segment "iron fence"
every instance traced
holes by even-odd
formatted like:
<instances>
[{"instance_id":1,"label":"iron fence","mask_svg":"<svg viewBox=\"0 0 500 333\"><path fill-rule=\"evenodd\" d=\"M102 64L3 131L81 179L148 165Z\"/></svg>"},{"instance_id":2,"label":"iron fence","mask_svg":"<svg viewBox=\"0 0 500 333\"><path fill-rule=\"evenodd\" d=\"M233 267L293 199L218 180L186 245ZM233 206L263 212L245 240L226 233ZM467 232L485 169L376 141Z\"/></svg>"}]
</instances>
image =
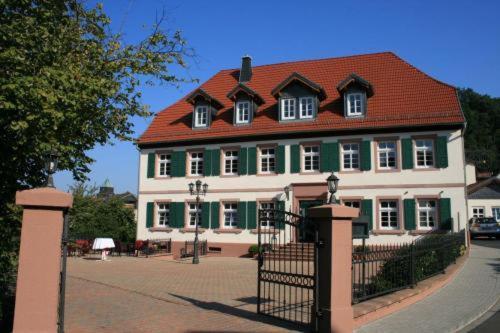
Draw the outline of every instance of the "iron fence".
<instances>
[{"instance_id":1,"label":"iron fence","mask_svg":"<svg viewBox=\"0 0 500 333\"><path fill-rule=\"evenodd\" d=\"M136 255L139 256L147 256L145 257L160 255L167 255L172 253L172 242L171 237L167 239L157 239L141 241L140 240L136 241L135 245Z\"/></svg>"},{"instance_id":2,"label":"iron fence","mask_svg":"<svg viewBox=\"0 0 500 333\"><path fill-rule=\"evenodd\" d=\"M180 256L181 254L181 258L192 257L194 256L194 241L185 241L184 247L179 251L181 251ZM198 256L202 256L207 254L208 250L207 240L203 240L198 242Z\"/></svg>"},{"instance_id":3,"label":"iron fence","mask_svg":"<svg viewBox=\"0 0 500 333\"><path fill-rule=\"evenodd\" d=\"M410 243L364 246L354 246L352 260L352 301L356 303L406 288L413 287L419 282L440 273L444 273L445 269L461 255L465 247L465 241L464 232L453 234L435 234L423 237Z\"/></svg>"}]
</instances>

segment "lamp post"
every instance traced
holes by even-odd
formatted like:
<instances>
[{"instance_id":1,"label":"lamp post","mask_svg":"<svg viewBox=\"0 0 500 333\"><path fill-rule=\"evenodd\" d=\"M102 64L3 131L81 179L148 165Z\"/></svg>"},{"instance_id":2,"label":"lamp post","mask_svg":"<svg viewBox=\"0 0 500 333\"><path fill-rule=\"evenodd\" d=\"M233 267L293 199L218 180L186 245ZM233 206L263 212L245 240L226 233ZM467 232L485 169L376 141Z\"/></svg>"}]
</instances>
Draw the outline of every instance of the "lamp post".
<instances>
[{"instance_id":1,"label":"lamp post","mask_svg":"<svg viewBox=\"0 0 500 333\"><path fill-rule=\"evenodd\" d=\"M334 175L333 171L332 173L327 179L328 190L330 194L330 197L328 201L329 204L333 204L336 203L335 193L337 192L338 188L338 183L340 179Z\"/></svg>"},{"instance_id":2,"label":"lamp post","mask_svg":"<svg viewBox=\"0 0 500 333\"><path fill-rule=\"evenodd\" d=\"M45 170L47 174L46 186L54 188L53 174L54 174L57 168L59 155L57 154L55 150L51 150L51 152L46 156L45 161Z\"/></svg>"},{"instance_id":3,"label":"lamp post","mask_svg":"<svg viewBox=\"0 0 500 333\"><path fill-rule=\"evenodd\" d=\"M199 230L199 218L200 210L199 212L200 199L200 195L206 195L208 188L208 184L204 183L203 185L199 179L194 183L189 183L189 190L191 195L196 195L196 202L195 225L195 231L194 250L194 254L192 264L199 264L198 247L199 242L198 238Z\"/></svg>"}]
</instances>

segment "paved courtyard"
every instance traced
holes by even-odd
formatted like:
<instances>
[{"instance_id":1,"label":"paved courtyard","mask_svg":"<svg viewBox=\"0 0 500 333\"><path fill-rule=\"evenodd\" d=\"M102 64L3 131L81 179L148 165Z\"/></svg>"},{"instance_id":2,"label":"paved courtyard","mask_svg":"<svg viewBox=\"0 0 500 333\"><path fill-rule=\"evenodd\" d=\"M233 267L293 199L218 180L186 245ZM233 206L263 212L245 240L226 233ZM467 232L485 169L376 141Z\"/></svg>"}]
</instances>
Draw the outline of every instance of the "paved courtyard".
<instances>
[{"instance_id":1,"label":"paved courtyard","mask_svg":"<svg viewBox=\"0 0 500 333\"><path fill-rule=\"evenodd\" d=\"M68 258L65 328L67 332L233 332L285 332L298 329L286 323L256 314L257 266L255 260L236 258L202 258L200 265L193 265L188 262L179 263L155 258L112 257L110 262L104 262L79 258Z\"/></svg>"}]
</instances>

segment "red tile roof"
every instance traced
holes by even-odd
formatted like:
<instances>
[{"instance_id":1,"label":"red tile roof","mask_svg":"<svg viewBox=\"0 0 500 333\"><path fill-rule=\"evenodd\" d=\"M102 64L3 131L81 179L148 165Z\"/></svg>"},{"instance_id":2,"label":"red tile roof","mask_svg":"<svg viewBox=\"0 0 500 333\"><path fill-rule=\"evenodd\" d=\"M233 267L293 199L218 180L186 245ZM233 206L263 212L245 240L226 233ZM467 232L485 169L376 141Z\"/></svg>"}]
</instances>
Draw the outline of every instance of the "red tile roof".
<instances>
[{"instance_id":1,"label":"red tile roof","mask_svg":"<svg viewBox=\"0 0 500 333\"><path fill-rule=\"evenodd\" d=\"M390 52L327 59L291 62L253 67L253 74L251 80L245 84L260 95L266 101L259 108L250 126L233 126L233 102L226 96L238 83L239 69L222 70L199 87L225 105L218 112L209 129L191 130L191 120L193 107L184 98L158 113L148 128L138 140L139 145L151 143L172 143L178 141L185 141L285 133L326 131L434 125L459 124L464 122L455 88L432 78ZM324 88L327 98L320 103L320 109L316 120L278 123L277 101L271 94L272 89L293 73L297 72ZM373 85L375 93L368 101L366 118L346 119L343 115L343 103L336 86L353 72Z\"/></svg>"}]
</instances>

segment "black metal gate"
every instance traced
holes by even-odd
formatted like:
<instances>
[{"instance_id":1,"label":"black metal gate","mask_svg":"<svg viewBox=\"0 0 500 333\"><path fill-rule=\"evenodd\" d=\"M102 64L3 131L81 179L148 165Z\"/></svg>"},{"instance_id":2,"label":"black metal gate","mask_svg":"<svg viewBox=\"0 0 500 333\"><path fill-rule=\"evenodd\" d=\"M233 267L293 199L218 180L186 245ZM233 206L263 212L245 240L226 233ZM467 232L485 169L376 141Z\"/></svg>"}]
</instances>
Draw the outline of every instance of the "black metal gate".
<instances>
[{"instance_id":1,"label":"black metal gate","mask_svg":"<svg viewBox=\"0 0 500 333\"><path fill-rule=\"evenodd\" d=\"M312 331L316 331L316 323L314 312L317 307L317 268L317 242L300 242L298 237L301 226L306 223L306 218L286 211L259 209L258 236L258 298L257 309L258 313L271 316L296 323L309 326ZM312 239L319 240L316 225L312 224L308 229L313 233Z\"/></svg>"}]
</instances>

